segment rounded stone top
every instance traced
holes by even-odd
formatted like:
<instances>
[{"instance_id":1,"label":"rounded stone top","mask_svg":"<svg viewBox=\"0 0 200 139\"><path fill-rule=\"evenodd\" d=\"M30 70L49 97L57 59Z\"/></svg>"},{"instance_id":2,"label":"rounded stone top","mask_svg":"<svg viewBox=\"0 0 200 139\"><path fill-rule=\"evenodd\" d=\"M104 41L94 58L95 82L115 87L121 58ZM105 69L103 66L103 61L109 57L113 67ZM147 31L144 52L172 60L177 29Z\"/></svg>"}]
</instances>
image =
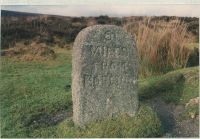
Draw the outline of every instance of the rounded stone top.
<instances>
[{"instance_id":1,"label":"rounded stone top","mask_svg":"<svg viewBox=\"0 0 200 139\"><path fill-rule=\"evenodd\" d=\"M91 42L96 41L104 43L106 41L110 42L115 41L121 41L130 42L132 43L130 44L135 46L135 42L132 36L131 36L124 30L122 28L115 25L94 25L85 28L81 31L80 31L75 40L75 45L76 47L76 43L80 43L79 44L83 42Z\"/></svg>"}]
</instances>

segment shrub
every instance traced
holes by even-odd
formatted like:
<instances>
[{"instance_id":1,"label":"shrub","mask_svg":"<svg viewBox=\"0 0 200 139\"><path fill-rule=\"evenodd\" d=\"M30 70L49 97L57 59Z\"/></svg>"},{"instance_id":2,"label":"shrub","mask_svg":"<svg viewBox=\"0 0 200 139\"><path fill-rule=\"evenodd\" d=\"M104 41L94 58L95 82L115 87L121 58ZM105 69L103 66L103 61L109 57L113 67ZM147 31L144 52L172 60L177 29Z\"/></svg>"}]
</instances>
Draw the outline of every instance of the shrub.
<instances>
[{"instance_id":1,"label":"shrub","mask_svg":"<svg viewBox=\"0 0 200 139\"><path fill-rule=\"evenodd\" d=\"M97 24L109 24L110 23L110 19L107 15L103 16L105 15L100 15L102 16L96 17L95 16Z\"/></svg>"},{"instance_id":2,"label":"shrub","mask_svg":"<svg viewBox=\"0 0 200 139\"><path fill-rule=\"evenodd\" d=\"M41 43L37 44L36 43L32 43L28 45L24 45L23 43L17 43L15 47L5 50L1 52L1 55L4 56L12 58L15 58L15 60L28 61L39 61L52 60L56 58L56 55L53 49L50 48L46 45Z\"/></svg>"}]
</instances>

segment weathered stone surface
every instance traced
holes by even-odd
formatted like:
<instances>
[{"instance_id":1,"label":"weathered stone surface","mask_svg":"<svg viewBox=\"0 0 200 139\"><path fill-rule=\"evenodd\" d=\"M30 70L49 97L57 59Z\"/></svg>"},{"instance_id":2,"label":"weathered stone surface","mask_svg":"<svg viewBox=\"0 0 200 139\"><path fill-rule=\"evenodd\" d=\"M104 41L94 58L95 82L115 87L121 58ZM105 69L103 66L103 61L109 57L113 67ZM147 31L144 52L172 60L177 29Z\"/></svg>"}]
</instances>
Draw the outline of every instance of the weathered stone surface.
<instances>
[{"instance_id":1,"label":"weathered stone surface","mask_svg":"<svg viewBox=\"0 0 200 139\"><path fill-rule=\"evenodd\" d=\"M75 40L73 49L72 84L73 110L73 120L76 125L83 125L95 120L102 119L108 116L115 116L122 113L125 113L132 116L136 113L138 105L137 87L138 65L138 59L136 45L133 39L124 31L120 28L116 26L112 25L95 25L84 29L79 33Z\"/></svg>"}]
</instances>

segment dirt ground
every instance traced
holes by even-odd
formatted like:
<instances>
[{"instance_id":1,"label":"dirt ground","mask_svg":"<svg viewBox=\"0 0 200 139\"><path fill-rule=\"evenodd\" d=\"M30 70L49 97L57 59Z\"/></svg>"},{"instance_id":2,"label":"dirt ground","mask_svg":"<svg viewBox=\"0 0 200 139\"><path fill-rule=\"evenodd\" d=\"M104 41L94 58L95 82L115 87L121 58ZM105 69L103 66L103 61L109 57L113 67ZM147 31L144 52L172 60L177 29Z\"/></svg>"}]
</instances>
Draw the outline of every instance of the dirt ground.
<instances>
[{"instance_id":1,"label":"dirt ground","mask_svg":"<svg viewBox=\"0 0 200 139\"><path fill-rule=\"evenodd\" d=\"M161 98L157 97L146 101L146 103L152 107L157 113L162 123L163 126L164 124L164 131L165 133L163 137L198 137L199 135L199 117L197 117L193 119L182 119L181 120L180 115L184 110L185 109L183 105L176 105L172 103L165 103Z\"/></svg>"}]
</instances>

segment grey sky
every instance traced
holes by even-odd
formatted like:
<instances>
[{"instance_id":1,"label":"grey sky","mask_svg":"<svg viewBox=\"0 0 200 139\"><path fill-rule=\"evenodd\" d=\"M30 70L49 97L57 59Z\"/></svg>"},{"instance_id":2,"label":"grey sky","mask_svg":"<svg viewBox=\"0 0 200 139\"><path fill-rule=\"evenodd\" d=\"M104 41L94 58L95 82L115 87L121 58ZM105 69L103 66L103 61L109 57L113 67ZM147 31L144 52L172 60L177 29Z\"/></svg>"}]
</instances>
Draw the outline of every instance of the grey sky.
<instances>
[{"instance_id":1,"label":"grey sky","mask_svg":"<svg viewBox=\"0 0 200 139\"><path fill-rule=\"evenodd\" d=\"M65 5L70 4L68 5L75 4L73 5L88 4L94 4L94 3L99 5L100 4L129 4L127 5L134 4L200 4L200 0L45 0L47 1L43 0L1 0L2 5Z\"/></svg>"},{"instance_id":2,"label":"grey sky","mask_svg":"<svg viewBox=\"0 0 200 139\"><path fill-rule=\"evenodd\" d=\"M94 4L86 5L88 4L80 5L76 5L70 4L72 5L58 6L60 5L54 6L25 6L2 6L1 8L5 10L21 11L26 12L40 13L49 14L61 15L68 16L95 16L102 15L117 16L121 17L122 16L158 16L162 15L175 16L182 16L199 17L200 15L200 5L190 5L178 4L180 5L164 4L161 5L157 4L134 4L136 5L130 4Z\"/></svg>"}]
</instances>

